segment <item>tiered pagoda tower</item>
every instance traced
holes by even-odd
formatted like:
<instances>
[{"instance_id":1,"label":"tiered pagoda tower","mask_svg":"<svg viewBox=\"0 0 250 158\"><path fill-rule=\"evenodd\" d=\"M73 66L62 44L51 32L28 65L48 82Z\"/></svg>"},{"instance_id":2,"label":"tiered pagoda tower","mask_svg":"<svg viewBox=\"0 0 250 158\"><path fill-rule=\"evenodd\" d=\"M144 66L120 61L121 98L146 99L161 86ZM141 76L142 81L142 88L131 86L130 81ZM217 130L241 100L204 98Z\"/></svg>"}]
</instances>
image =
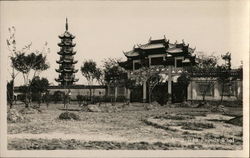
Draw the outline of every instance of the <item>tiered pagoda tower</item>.
<instances>
[{"instance_id":1,"label":"tiered pagoda tower","mask_svg":"<svg viewBox=\"0 0 250 158\"><path fill-rule=\"evenodd\" d=\"M72 42L75 37L69 32L68 31L68 22L66 17L66 28L65 32L61 35L59 35L59 37L61 40L61 42L57 44L60 48L60 51L57 53L60 55L60 59L56 61L59 65L59 69L55 69L57 70L55 71L59 73L59 77L56 79L55 80L62 86L69 86L74 84L74 82L76 82L80 79L75 79L75 73L79 70L75 69L74 63L75 64L78 62L74 60L74 56L76 53L76 51L73 51L74 46L75 48L75 43Z\"/></svg>"}]
</instances>

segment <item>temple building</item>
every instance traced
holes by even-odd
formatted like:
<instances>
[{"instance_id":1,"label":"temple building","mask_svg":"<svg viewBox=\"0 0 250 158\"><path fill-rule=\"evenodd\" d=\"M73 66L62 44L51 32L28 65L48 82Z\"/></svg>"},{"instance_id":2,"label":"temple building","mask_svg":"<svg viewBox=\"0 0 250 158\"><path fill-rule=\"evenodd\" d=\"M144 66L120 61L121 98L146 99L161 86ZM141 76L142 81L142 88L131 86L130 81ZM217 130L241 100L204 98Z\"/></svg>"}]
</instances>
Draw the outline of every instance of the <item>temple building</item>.
<instances>
[{"instance_id":1,"label":"temple building","mask_svg":"<svg viewBox=\"0 0 250 158\"><path fill-rule=\"evenodd\" d=\"M74 55L77 53L72 49L75 47L75 43L72 42L75 37L68 31L68 22L66 17L66 28L65 32L61 35L58 37L62 40L61 41L58 45L60 47L60 51L57 53L60 55L60 59L56 61L59 65L59 68L55 71L59 73L59 75L57 79L55 79L59 84L61 86L70 86L74 84L74 82L76 82L79 80L77 79L76 79L74 74L78 71L74 66L74 64L78 63L74 59Z\"/></svg>"},{"instance_id":2,"label":"temple building","mask_svg":"<svg viewBox=\"0 0 250 158\"><path fill-rule=\"evenodd\" d=\"M183 101L187 96L187 89L180 89L180 85L177 83L177 79L183 71L183 67L189 66L195 64L195 58L194 54L195 48L189 47L189 44L185 44L184 40L180 43L171 43L165 37L162 39L153 40L150 38L147 44L140 45L134 46L131 51L123 52L126 57L127 57L127 61L119 63L121 64L119 65L126 69L128 73L128 77L132 79L138 80L138 75L140 79L142 87L141 85L136 88L134 88L129 96L127 97L133 101L140 101L141 97L143 102L149 101L150 86L155 85L154 91L160 91L160 89L165 91L164 98L168 94L172 96L173 102L179 101ZM159 82L149 84L150 80L150 77L154 76L154 74L158 74L162 77ZM146 71L140 71L143 67L147 69ZM182 94L181 96L177 94Z\"/></svg>"},{"instance_id":3,"label":"temple building","mask_svg":"<svg viewBox=\"0 0 250 158\"><path fill-rule=\"evenodd\" d=\"M202 100L202 94L204 91L204 87L209 87L208 91L205 95L208 100L219 100L221 97L222 86L217 79L219 74L216 72L210 74L190 73L191 78L189 82L185 87L181 81L181 75L187 71L187 69L199 63L200 59L194 56L195 48L192 48L182 40L181 44L177 42L171 44L164 35L164 38L155 40L149 39L148 43L141 45L135 45L131 51L123 52L127 59L127 60L118 64L127 71L128 78L136 81L137 85L130 89L126 88L123 92L126 97L131 101L147 102L151 99L151 95L156 98L170 98L173 104L174 103L182 102L188 100ZM229 75L237 79L232 82L228 85L225 85L224 100L237 100L242 98L242 77L242 69L235 69L230 71ZM210 83L214 86L207 86L205 79L209 74ZM156 80L154 79L157 74L162 78Z\"/></svg>"}]
</instances>

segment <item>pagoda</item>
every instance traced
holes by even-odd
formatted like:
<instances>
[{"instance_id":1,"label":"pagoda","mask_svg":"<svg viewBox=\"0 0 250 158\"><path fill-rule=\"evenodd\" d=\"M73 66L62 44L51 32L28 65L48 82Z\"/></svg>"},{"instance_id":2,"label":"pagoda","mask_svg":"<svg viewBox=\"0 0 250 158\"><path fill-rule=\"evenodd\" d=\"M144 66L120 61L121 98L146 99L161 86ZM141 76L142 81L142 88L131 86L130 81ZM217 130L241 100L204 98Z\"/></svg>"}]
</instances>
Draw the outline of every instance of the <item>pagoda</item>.
<instances>
[{"instance_id":1,"label":"pagoda","mask_svg":"<svg viewBox=\"0 0 250 158\"><path fill-rule=\"evenodd\" d=\"M68 22L66 17L66 23L65 28L66 28L65 32L61 35L59 35L59 37L61 40L61 42L57 44L60 48L60 52L56 53L60 55L60 59L56 61L59 65L59 68L55 71L59 73L59 77L56 79L54 80L56 81L62 86L69 86L74 84L74 82L76 82L80 79L75 79L75 73L79 71L76 69L75 68L74 64L78 63L76 62L78 61L74 60L74 56L76 53L76 51L73 51L74 46L75 48L75 43L72 42L75 37L69 32L68 31Z\"/></svg>"}]
</instances>

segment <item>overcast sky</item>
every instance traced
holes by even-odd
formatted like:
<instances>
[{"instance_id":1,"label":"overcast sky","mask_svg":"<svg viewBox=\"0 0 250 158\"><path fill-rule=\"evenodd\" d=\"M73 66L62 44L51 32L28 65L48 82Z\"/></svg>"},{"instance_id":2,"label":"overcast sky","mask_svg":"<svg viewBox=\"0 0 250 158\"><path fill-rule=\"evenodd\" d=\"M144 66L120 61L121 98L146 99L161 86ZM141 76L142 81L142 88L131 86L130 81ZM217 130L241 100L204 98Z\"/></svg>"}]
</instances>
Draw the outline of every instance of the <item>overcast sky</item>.
<instances>
[{"instance_id":1,"label":"overcast sky","mask_svg":"<svg viewBox=\"0 0 250 158\"><path fill-rule=\"evenodd\" d=\"M248 24L248 1L241 0L241 1L162 1L155 2L149 1L121 1L117 2L111 1L96 1L92 2L86 1L64 1L60 2L54 1L33 2L31 1L23 2L17 1L13 2L7 1L1 2L1 51L7 58L8 52L6 42L8 35L8 27L15 26L17 46L20 50L25 45L31 42L33 43L32 48L41 50L46 40L51 51L48 55L48 60L51 68L41 74L41 75L48 78L51 83L58 84L53 80L59 76L54 69L59 67L56 61L60 56L56 53L59 49L56 43L60 42L58 35L62 34L65 30L65 18L68 17L69 25L69 31L76 36L74 41L76 44L75 50L78 51L74 58L79 61L75 66L79 69L83 61L89 59L95 60L100 67L102 60L109 57L116 58L125 58L122 52L131 50L134 44L143 44L147 43L150 36L154 39L161 38L165 35L172 42L185 40L192 47L196 47L196 51L202 51L208 54L220 55L230 51L232 54L232 63L234 67L239 66L247 53L249 43ZM80 79L77 84L86 84L79 70L76 77ZM10 69L8 60L2 60L2 64L6 64L6 68ZM22 84L23 80L20 74L16 83ZM10 75L6 73L8 80Z\"/></svg>"}]
</instances>

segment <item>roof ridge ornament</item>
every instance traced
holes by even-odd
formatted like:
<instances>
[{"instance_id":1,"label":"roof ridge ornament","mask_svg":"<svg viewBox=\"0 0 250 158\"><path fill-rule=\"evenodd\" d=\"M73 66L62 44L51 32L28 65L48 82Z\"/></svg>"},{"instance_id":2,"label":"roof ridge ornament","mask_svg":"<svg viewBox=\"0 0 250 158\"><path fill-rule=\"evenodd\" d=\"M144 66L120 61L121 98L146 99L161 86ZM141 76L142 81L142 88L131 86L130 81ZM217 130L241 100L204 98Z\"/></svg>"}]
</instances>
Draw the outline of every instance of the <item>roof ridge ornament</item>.
<instances>
[{"instance_id":1,"label":"roof ridge ornament","mask_svg":"<svg viewBox=\"0 0 250 158\"><path fill-rule=\"evenodd\" d=\"M66 23L65 26L67 32L68 30L68 20L66 16Z\"/></svg>"},{"instance_id":2,"label":"roof ridge ornament","mask_svg":"<svg viewBox=\"0 0 250 158\"><path fill-rule=\"evenodd\" d=\"M150 35L149 42L150 43L152 39L152 38Z\"/></svg>"},{"instance_id":3,"label":"roof ridge ornament","mask_svg":"<svg viewBox=\"0 0 250 158\"><path fill-rule=\"evenodd\" d=\"M184 39L182 39L182 43L185 45Z\"/></svg>"}]
</instances>

